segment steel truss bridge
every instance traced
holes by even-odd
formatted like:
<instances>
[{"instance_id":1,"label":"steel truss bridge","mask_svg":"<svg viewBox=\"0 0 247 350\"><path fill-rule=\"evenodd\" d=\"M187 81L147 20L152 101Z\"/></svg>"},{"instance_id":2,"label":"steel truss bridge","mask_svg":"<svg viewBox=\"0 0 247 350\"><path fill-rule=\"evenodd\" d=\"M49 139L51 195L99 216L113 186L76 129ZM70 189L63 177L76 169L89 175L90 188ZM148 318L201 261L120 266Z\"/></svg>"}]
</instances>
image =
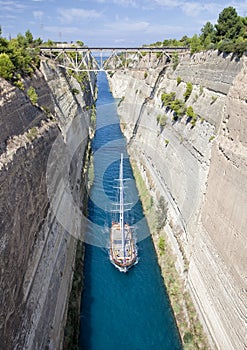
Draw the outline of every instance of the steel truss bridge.
<instances>
[{"instance_id":1,"label":"steel truss bridge","mask_svg":"<svg viewBox=\"0 0 247 350\"><path fill-rule=\"evenodd\" d=\"M175 53L182 55L190 51L187 47L133 47L129 48L117 47L104 47L100 48L94 47L85 47L71 46L63 45L65 46L47 47L40 47L40 51L43 56L48 57L56 61L59 66L68 69L78 72L96 72L103 71L110 72L118 70L130 70L145 71L156 67L161 63L166 64L171 61L172 55Z\"/></svg>"}]
</instances>

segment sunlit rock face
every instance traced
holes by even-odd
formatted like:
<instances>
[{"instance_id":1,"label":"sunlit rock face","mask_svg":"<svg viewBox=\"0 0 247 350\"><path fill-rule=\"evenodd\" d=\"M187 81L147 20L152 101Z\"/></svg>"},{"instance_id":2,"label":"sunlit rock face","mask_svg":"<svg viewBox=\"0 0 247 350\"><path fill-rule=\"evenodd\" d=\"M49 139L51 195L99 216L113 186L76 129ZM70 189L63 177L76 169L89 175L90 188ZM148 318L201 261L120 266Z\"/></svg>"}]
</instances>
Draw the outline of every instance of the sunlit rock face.
<instances>
[{"instance_id":1,"label":"sunlit rock face","mask_svg":"<svg viewBox=\"0 0 247 350\"><path fill-rule=\"evenodd\" d=\"M180 63L175 67L164 62L157 65L157 58L153 58L152 69L145 72L115 72L109 79L114 96L121 99L118 108L124 133L128 139L130 155L137 160L140 170L151 192L157 200L163 195L168 207L167 220L165 229L177 258L177 268L186 281L213 348L226 349L240 349L246 346L245 331L246 327L244 317L246 306L246 274L247 256L244 248L247 242L246 233L247 167L246 135L247 119L247 86L246 55L240 59L235 57L219 55L216 50L192 55L186 55L180 58ZM191 94L186 102L187 107L191 105L198 118L194 127L186 115L176 121L172 111L162 105L161 97L162 93L176 92L176 98L184 100L187 82L192 82L193 88ZM165 116L161 125L161 116Z\"/></svg>"}]
</instances>

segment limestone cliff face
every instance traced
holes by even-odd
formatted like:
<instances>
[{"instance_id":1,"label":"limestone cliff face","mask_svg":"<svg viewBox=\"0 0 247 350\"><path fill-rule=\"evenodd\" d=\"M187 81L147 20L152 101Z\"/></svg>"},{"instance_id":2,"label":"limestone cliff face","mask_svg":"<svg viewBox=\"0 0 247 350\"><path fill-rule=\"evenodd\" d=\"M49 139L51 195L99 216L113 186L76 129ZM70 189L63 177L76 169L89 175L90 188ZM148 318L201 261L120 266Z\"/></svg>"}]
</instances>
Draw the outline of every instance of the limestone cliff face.
<instances>
[{"instance_id":1,"label":"limestone cliff face","mask_svg":"<svg viewBox=\"0 0 247 350\"><path fill-rule=\"evenodd\" d=\"M1 289L0 324L0 348L6 350L11 349L59 349L62 343L68 297L70 291L77 240L71 236L56 218L56 211L51 207L47 192L46 168L52 146L57 137L62 133L65 145L69 137L67 131L75 116L80 119L81 127L89 132L89 114L82 112L94 102L89 87L87 92L81 90L77 82L58 69L50 61L42 61L40 70L30 79L25 81L25 92L28 87L33 86L38 94L38 104L34 107L25 93L4 80L0 81L1 96L0 101L0 141L1 145L0 166L0 280ZM77 150L71 162L69 179L74 200L80 207L84 194L81 186L82 172L85 161L88 136ZM73 87L82 93L76 97L72 92ZM92 87L95 82L92 76Z\"/></svg>"},{"instance_id":2,"label":"limestone cliff face","mask_svg":"<svg viewBox=\"0 0 247 350\"><path fill-rule=\"evenodd\" d=\"M169 207L165 229L177 258L177 267L187 283L204 325L212 340L212 346L221 349L243 349L246 345L245 333L246 287L246 256L244 247L246 243L246 201L247 197L246 178L246 122L247 110L246 57L234 60L230 55L225 57L214 51L182 57L177 67L173 69L172 65L159 65L151 71L129 73L129 80L126 84L126 74L117 71L109 80L115 97L122 98L118 107L124 132L129 142L129 153L135 158L151 192L157 201L163 195ZM185 105L192 106L198 118L194 128L186 116L174 121L172 112L162 105L161 98L162 93L176 92L176 97L183 100L187 82L192 82L193 90ZM165 122L161 126L158 116L164 116Z\"/></svg>"}]
</instances>

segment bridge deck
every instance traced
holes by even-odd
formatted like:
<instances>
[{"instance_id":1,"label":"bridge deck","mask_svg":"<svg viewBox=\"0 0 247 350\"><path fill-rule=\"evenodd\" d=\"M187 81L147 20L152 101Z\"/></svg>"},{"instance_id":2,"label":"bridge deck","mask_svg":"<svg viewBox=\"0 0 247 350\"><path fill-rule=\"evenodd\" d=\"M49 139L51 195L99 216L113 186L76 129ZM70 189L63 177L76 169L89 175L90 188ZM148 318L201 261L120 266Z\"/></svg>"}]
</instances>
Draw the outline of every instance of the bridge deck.
<instances>
[{"instance_id":1,"label":"bridge deck","mask_svg":"<svg viewBox=\"0 0 247 350\"><path fill-rule=\"evenodd\" d=\"M187 51L190 49L187 47L89 47L69 46L61 46L55 47L41 46L39 47L41 51L98 51L96 52L105 51L131 51L152 52L158 52L169 51L173 52L180 51Z\"/></svg>"}]
</instances>

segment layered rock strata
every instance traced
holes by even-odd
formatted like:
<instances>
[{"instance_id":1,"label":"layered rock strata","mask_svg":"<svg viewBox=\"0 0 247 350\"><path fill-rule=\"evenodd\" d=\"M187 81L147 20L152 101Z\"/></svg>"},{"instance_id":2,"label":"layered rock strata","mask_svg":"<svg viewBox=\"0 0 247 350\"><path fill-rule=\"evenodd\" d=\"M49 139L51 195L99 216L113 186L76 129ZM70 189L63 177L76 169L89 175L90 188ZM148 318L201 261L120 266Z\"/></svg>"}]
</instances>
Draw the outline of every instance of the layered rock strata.
<instances>
[{"instance_id":1,"label":"layered rock strata","mask_svg":"<svg viewBox=\"0 0 247 350\"><path fill-rule=\"evenodd\" d=\"M246 128L247 105L246 100L247 92L246 55L240 59L230 56L223 56L214 51L182 56L176 68L173 64L155 64L157 58L153 58L155 69L144 72L130 72L126 83L126 72L116 72L108 78L115 97L121 99L118 108L124 132L128 140L130 155L135 158L142 174L156 202L163 196L168 206L167 219L165 229L177 258L177 267L193 298L202 322L211 342L212 348L225 349L243 349L247 346L246 341L246 272L247 258L244 247L246 246L246 215L247 185L246 181L247 169ZM162 93L176 92L176 98L183 100L188 81L192 83L193 89L185 104L192 107L198 118L194 127L186 115L177 119L171 109L163 105L161 99Z\"/></svg>"},{"instance_id":2,"label":"layered rock strata","mask_svg":"<svg viewBox=\"0 0 247 350\"><path fill-rule=\"evenodd\" d=\"M57 213L61 210L58 200L52 205L52 199L47 187L47 165L54 166L54 181L62 181L58 175L62 172L63 156L61 148L59 158L49 159L50 155L58 137L65 150L68 143L72 144L75 137L81 132L84 137L77 148L69 147L73 151L68 168L68 185L74 202L81 211L85 185L83 177L89 139L90 113L85 112L94 102L88 81L83 92L77 81L58 68L50 61L42 60L40 70L35 73L33 77L24 81L25 90L21 91L4 80L0 81L1 96L0 103L0 141L1 145L0 166L0 208L0 265L1 269L0 280L1 289L0 326L0 348L5 350L20 349L62 349L63 334L66 318L67 305L73 274L73 267L80 228L79 224L71 236L70 230L71 218L65 215L62 222ZM34 87L38 97L37 105L32 105L26 93L29 86ZM61 185L61 193L56 193L62 205L65 191ZM79 121L79 127L74 131L73 122L76 117ZM91 76L90 84L94 87L95 79ZM81 93L75 95L74 91Z\"/></svg>"}]
</instances>

